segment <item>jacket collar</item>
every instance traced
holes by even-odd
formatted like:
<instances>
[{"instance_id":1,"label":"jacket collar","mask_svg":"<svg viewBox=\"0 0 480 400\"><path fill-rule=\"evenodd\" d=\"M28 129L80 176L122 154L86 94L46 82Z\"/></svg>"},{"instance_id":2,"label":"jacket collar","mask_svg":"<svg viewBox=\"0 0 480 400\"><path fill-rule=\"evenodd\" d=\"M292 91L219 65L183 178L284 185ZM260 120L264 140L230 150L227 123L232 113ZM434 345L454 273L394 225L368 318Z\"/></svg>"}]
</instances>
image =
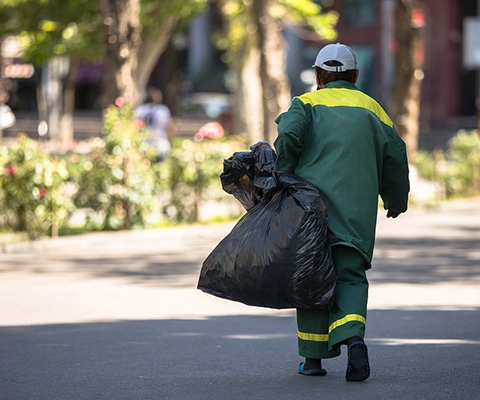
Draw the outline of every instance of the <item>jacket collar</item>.
<instances>
[{"instance_id":1,"label":"jacket collar","mask_svg":"<svg viewBox=\"0 0 480 400\"><path fill-rule=\"evenodd\" d=\"M358 90L358 89L355 84L349 82L344 80L338 80L326 84L325 87L326 88L344 88L349 89Z\"/></svg>"}]
</instances>

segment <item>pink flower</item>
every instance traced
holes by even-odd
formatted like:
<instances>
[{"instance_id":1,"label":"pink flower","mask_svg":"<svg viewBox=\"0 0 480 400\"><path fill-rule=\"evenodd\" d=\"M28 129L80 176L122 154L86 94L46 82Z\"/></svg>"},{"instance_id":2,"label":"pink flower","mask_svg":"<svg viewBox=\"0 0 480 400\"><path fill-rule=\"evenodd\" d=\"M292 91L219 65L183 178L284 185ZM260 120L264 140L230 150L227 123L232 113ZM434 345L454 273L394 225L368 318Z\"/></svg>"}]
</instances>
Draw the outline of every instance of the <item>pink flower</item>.
<instances>
[{"instance_id":1,"label":"pink flower","mask_svg":"<svg viewBox=\"0 0 480 400\"><path fill-rule=\"evenodd\" d=\"M117 107L121 107L125 106L126 102L124 98L120 96L115 99L115 104Z\"/></svg>"},{"instance_id":2,"label":"pink flower","mask_svg":"<svg viewBox=\"0 0 480 400\"><path fill-rule=\"evenodd\" d=\"M140 129L144 127L145 125L144 121L140 119L136 119L134 123L134 125L136 129Z\"/></svg>"},{"instance_id":3,"label":"pink flower","mask_svg":"<svg viewBox=\"0 0 480 400\"><path fill-rule=\"evenodd\" d=\"M7 173L11 175L9 176L15 176L17 171L15 167L16 166L14 166L10 164L6 164L4 167Z\"/></svg>"},{"instance_id":4,"label":"pink flower","mask_svg":"<svg viewBox=\"0 0 480 400\"><path fill-rule=\"evenodd\" d=\"M39 193L41 197L44 197L47 193L47 189L43 187L39 188Z\"/></svg>"},{"instance_id":5,"label":"pink flower","mask_svg":"<svg viewBox=\"0 0 480 400\"><path fill-rule=\"evenodd\" d=\"M224 133L224 130L222 126L217 122L209 122L200 128L200 130L196 133L194 137L196 141L201 141L203 138L216 139L223 137Z\"/></svg>"}]
</instances>

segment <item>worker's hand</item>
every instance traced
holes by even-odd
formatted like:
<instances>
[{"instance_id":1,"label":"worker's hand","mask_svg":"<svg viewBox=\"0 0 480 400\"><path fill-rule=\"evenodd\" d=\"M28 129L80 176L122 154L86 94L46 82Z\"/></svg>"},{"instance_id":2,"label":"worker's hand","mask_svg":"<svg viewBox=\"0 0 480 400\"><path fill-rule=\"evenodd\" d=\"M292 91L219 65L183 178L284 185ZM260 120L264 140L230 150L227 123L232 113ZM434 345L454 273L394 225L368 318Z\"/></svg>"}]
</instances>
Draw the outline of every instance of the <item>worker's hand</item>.
<instances>
[{"instance_id":1,"label":"worker's hand","mask_svg":"<svg viewBox=\"0 0 480 400\"><path fill-rule=\"evenodd\" d=\"M387 218L396 218L398 217L400 213L397 213L390 210L388 210L387 214Z\"/></svg>"}]
</instances>

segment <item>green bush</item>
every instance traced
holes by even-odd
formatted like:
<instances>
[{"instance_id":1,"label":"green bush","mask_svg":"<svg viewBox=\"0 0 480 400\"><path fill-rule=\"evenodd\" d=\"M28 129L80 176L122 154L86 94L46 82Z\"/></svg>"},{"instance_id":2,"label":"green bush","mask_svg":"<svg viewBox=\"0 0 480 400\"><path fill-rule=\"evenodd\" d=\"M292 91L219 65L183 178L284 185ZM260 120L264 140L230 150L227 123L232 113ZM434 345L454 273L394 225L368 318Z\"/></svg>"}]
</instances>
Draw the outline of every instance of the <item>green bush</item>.
<instances>
[{"instance_id":1,"label":"green bush","mask_svg":"<svg viewBox=\"0 0 480 400\"><path fill-rule=\"evenodd\" d=\"M223 161L235 152L246 149L246 139L240 136L210 139L199 135L193 138L177 138L172 145L171 151L164 161L155 164L156 153L147 142L148 132L139 126L130 107L113 105L105 110L103 136L90 140L87 154L73 153L53 157L40 149L37 142L25 136L19 137L18 145L11 149L0 147L0 204L2 211L0 226L19 232L27 232L29 237L33 239L51 230L55 234L59 228L68 229L68 215L76 209L90 209L84 230L107 230L128 229L145 226L153 210L162 210L172 222L198 222L200 205L205 201L231 197L222 190L219 176L223 170Z\"/></svg>"},{"instance_id":2,"label":"green bush","mask_svg":"<svg viewBox=\"0 0 480 400\"><path fill-rule=\"evenodd\" d=\"M91 150L86 161L80 155L77 160L82 163L78 172L77 191L74 199L76 207L83 208L90 208L94 210L97 218L90 221L91 227L107 230L127 229L144 226L146 217L154 208L156 204L154 173L150 160L147 155L150 146L146 143L147 132L137 126L133 111L129 106L121 106L117 107L112 105L104 111L104 135L100 138L93 139L91 143Z\"/></svg>"},{"instance_id":3,"label":"green bush","mask_svg":"<svg viewBox=\"0 0 480 400\"><path fill-rule=\"evenodd\" d=\"M448 149L445 155L446 164L445 179L446 191L447 197L468 197L480 194L480 137L478 131L460 131L457 135L449 141Z\"/></svg>"},{"instance_id":4,"label":"green bush","mask_svg":"<svg viewBox=\"0 0 480 400\"><path fill-rule=\"evenodd\" d=\"M29 138L25 135L21 135L16 146L10 149L4 147L0 148L0 162L2 166L0 173L0 206L2 210L0 225L15 232L26 232L31 239L36 238L41 235L49 232L55 236L59 225L63 223L72 207L69 193L69 187L66 182L68 175L65 161L53 159L39 147L37 142Z\"/></svg>"},{"instance_id":5,"label":"green bush","mask_svg":"<svg viewBox=\"0 0 480 400\"><path fill-rule=\"evenodd\" d=\"M423 178L431 181L435 181L438 177L437 176L437 168L435 159L433 153L423 150L419 150L415 155L413 161L414 164L417 168L419 173Z\"/></svg>"},{"instance_id":6,"label":"green bush","mask_svg":"<svg viewBox=\"0 0 480 400\"><path fill-rule=\"evenodd\" d=\"M438 150L432 153L424 151L420 151L415 155L414 163L418 170L420 176L428 180L438 182L441 186L445 188L445 198L466 197L476 196L480 194L480 137L478 131L474 130L469 132L462 130L448 142L448 146L445 152Z\"/></svg>"},{"instance_id":7,"label":"green bush","mask_svg":"<svg viewBox=\"0 0 480 400\"><path fill-rule=\"evenodd\" d=\"M229 196L222 190L219 177L223 170L223 160L229 157L236 151L244 150L246 146L245 138L240 136L217 139L195 139L179 138L174 141L169 154L163 162L157 166L157 173L159 189L164 195L164 208L168 217L175 222L194 222L198 221L199 205L206 200L218 200Z\"/></svg>"}]
</instances>

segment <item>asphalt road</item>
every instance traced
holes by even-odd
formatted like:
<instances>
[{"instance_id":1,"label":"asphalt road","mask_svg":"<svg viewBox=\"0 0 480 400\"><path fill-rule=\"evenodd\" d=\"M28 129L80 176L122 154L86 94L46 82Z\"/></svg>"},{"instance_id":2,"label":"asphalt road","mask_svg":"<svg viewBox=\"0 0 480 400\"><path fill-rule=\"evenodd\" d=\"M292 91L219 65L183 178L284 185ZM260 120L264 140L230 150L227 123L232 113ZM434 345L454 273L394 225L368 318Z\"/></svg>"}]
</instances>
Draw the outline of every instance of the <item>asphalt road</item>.
<instances>
[{"instance_id":1,"label":"asphalt road","mask_svg":"<svg viewBox=\"0 0 480 400\"><path fill-rule=\"evenodd\" d=\"M480 199L443 204L433 209L414 208L394 221L379 215L374 266L369 273L371 287L366 341L369 346L372 375L366 382L354 383L344 381L346 354L323 363L329 374L325 377L305 377L296 373L301 358L297 354L294 312L256 308L213 297L195 289L202 261L231 228L231 224L113 233L98 233L5 247L0 255L0 400L116 399L316 399L480 399Z\"/></svg>"}]
</instances>

